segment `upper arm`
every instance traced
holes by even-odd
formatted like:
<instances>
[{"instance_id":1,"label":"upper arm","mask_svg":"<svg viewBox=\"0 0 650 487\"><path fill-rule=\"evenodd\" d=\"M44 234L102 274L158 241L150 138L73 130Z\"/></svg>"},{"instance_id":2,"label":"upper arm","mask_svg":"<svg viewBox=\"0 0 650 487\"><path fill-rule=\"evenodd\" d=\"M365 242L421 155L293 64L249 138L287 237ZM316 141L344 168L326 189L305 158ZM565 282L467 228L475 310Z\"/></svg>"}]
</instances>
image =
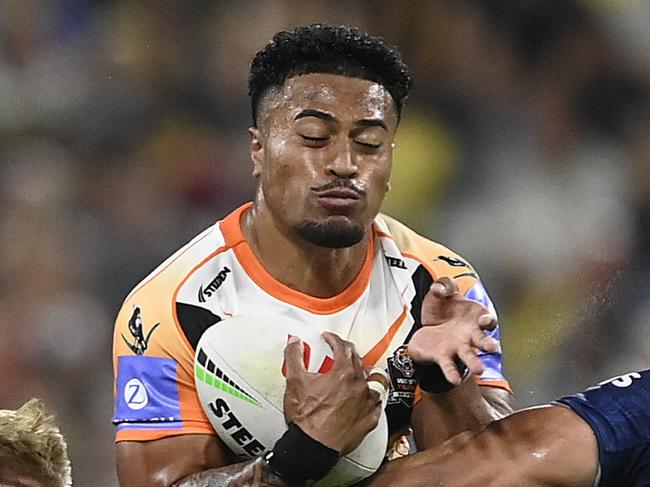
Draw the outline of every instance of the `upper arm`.
<instances>
[{"instance_id":1,"label":"upper arm","mask_svg":"<svg viewBox=\"0 0 650 487\"><path fill-rule=\"evenodd\" d=\"M442 394L420 393L424 396L414 407L412 418L412 425L416 442L420 450L428 449L436 446L453 436L465 431L478 431L491 422L512 414L514 401L511 393L503 389L491 387L479 387L475 381L466 381L450 392Z\"/></svg>"},{"instance_id":2,"label":"upper arm","mask_svg":"<svg viewBox=\"0 0 650 487\"><path fill-rule=\"evenodd\" d=\"M113 421L116 427L116 441L150 441L177 435L198 434L215 434L199 400L194 380L194 359L193 352L177 328L171 304L166 305L151 292L144 291L133 294L123 306L116 320L113 351L115 381L114 385L115 405Z\"/></svg>"},{"instance_id":3,"label":"upper arm","mask_svg":"<svg viewBox=\"0 0 650 487\"><path fill-rule=\"evenodd\" d=\"M142 486L167 487L189 474L200 472L209 468L219 467L235 461L232 454L216 436L196 434L170 437L152 441L139 442L133 441L123 441L117 443L117 470L121 487L138 487Z\"/></svg>"},{"instance_id":4,"label":"upper arm","mask_svg":"<svg viewBox=\"0 0 650 487\"><path fill-rule=\"evenodd\" d=\"M509 415L515 410L515 402L513 394L509 391L501 388L484 386L479 389L481 389L482 396L491 408L492 410L493 419L499 419Z\"/></svg>"},{"instance_id":5,"label":"upper arm","mask_svg":"<svg viewBox=\"0 0 650 487\"><path fill-rule=\"evenodd\" d=\"M155 280L133 293L126 301L116 319L113 349L115 380L114 386L115 404L113 421L116 427L116 434L119 476L123 485L169 485L178 477L199 471L206 467L221 466L227 459L227 450L217 436L201 406L196 389L193 370L194 362L193 350L179 330L171 298L172 293L165 286L165 281Z\"/></svg>"}]
</instances>

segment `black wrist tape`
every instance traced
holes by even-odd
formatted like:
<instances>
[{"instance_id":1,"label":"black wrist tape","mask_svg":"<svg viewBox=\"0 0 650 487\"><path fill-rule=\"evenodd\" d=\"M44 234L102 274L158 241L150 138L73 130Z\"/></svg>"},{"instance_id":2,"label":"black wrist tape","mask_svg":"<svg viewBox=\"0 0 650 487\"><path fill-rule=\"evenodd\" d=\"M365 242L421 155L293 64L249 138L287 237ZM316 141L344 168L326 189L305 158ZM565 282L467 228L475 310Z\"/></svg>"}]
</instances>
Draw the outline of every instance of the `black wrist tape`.
<instances>
[{"instance_id":1,"label":"black wrist tape","mask_svg":"<svg viewBox=\"0 0 650 487\"><path fill-rule=\"evenodd\" d=\"M414 361L414 367L419 384L421 389L430 393L443 393L448 392L456 386L448 381L447 381L442 370L438 364L420 364ZM468 372L468 368L459 358L455 358L454 362L460 375L464 378Z\"/></svg>"},{"instance_id":2,"label":"black wrist tape","mask_svg":"<svg viewBox=\"0 0 650 487\"><path fill-rule=\"evenodd\" d=\"M287 483L291 486L302 486L309 480L315 481L324 477L334 466L340 458L340 453L322 444L305 433L295 423L290 423L287 431L276 443L272 451L265 456L267 464L275 472Z\"/></svg>"}]
</instances>

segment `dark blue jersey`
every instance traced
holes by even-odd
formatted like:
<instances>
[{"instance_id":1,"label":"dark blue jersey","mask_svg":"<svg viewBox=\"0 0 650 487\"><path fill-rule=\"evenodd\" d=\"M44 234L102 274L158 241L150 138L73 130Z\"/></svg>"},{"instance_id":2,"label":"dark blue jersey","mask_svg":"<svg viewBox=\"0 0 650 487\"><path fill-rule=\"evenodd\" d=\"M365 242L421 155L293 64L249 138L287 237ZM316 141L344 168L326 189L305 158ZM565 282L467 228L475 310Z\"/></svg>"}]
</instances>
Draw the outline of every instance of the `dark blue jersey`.
<instances>
[{"instance_id":1,"label":"dark blue jersey","mask_svg":"<svg viewBox=\"0 0 650 487\"><path fill-rule=\"evenodd\" d=\"M599 487L650 487L650 369L640 372L629 373L602 383L582 393L560 399L558 402L568 406L590 425L596 436L599 448L600 476Z\"/></svg>"}]
</instances>

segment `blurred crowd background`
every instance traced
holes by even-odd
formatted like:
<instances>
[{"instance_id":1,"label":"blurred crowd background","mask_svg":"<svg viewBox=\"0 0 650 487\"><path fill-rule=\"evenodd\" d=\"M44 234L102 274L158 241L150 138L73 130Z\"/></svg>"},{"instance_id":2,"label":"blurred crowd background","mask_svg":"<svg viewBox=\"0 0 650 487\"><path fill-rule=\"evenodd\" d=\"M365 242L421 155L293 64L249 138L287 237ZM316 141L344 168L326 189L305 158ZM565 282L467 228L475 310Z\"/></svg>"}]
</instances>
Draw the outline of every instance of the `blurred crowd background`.
<instances>
[{"instance_id":1,"label":"blurred crowd background","mask_svg":"<svg viewBox=\"0 0 650 487\"><path fill-rule=\"evenodd\" d=\"M650 3L645 0L486 0L336 1L265 0L249 1L179 0L7 0L0 2L0 408L15 408L34 395L42 398L57 411L69 441L77 485L116 486L113 455L111 339L113 319L126 293L161 261L197 233L252 196L251 164L248 155L249 104L245 80L251 56L277 31L312 22L354 24L398 46L416 78L397 141L392 191L384 209L425 235L458 251L476 266L500 312L506 369L521 406L545 401L608 376L650 365L650 56Z\"/></svg>"}]
</instances>

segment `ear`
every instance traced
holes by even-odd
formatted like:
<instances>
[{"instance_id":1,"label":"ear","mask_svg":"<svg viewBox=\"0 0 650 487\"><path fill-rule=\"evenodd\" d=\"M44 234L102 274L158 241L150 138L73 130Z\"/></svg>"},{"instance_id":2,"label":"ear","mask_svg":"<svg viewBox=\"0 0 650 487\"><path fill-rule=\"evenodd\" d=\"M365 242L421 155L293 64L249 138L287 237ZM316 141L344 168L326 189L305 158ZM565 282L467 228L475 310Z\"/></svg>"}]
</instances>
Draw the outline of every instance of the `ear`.
<instances>
[{"instance_id":1,"label":"ear","mask_svg":"<svg viewBox=\"0 0 650 487\"><path fill-rule=\"evenodd\" d=\"M264 159L264 147L260 137L260 133L259 129L254 127L249 127L249 133L251 137L250 150L251 158L253 162L253 177L257 179L260 175L262 170L262 163Z\"/></svg>"}]
</instances>

